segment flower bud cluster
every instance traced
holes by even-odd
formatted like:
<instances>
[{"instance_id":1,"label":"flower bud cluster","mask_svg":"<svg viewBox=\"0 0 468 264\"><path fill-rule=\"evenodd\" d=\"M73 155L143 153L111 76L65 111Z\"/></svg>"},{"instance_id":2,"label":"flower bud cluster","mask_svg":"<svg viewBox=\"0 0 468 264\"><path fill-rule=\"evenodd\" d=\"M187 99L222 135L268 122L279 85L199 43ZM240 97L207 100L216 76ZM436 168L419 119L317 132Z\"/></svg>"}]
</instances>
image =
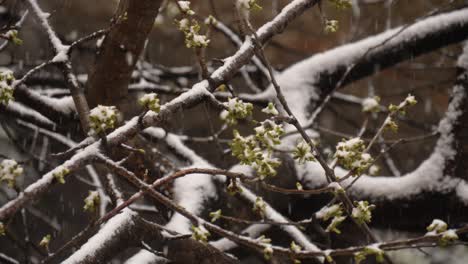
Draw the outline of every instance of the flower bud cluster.
<instances>
[{"instance_id":1,"label":"flower bud cluster","mask_svg":"<svg viewBox=\"0 0 468 264\"><path fill-rule=\"evenodd\" d=\"M267 260L271 259L272 255L273 257L273 252L274 252L272 247L271 240L263 235L256 239L264 248L263 250L264 258Z\"/></svg>"},{"instance_id":2,"label":"flower bud cluster","mask_svg":"<svg viewBox=\"0 0 468 264\"><path fill-rule=\"evenodd\" d=\"M339 26L339 22L336 20L326 20L324 29L325 33L334 33L338 31Z\"/></svg>"},{"instance_id":3,"label":"flower bud cluster","mask_svg":"<svg viewBox=\"0 0 468 264\"><path fill-rule=\"evenodd\" d=\"M191 227L192 233L192 237L193 239L202 243L207 243L208 239L208 238L210 235L209 231L207 231L204 227L200 225L199 227L193 226Z\"/></svg>"},{"instance_id":4,"label":"flower bud cluster","mask_svg":"<svg viewBox=\"0 0 468 264\"><path fill-rule=\"evenodd\" d=\"M206 35L200 34L201 27L198 22L194 19L190 20L189 17L195 15L195 13L190 7L190 1L178 1L178 5L179 5L184 16L185 17L178 21L176 21L179 29L183 32L185 36L185 44L187 48L196 48L207 47L210 41Z\"/></svg>"},{"instance_id":5,"label":"flower bud cluster","mask_svg":"<svg viewBox=\"0 0 468 264\"><path fill-rule=\"evenodd\" d=\"M90 120L90 135L99 135L115 128L118 118L118 109L114 106L107 106L99 105L92 109L89 116Z\"/></svg>"},{"instance_id":6,"label":"flower bud cluster","mask_svg":"<svg viewBox=\"0 0 468 264\"><path fill-rule=\"evenodd\" d=\"M359 138L353 138L351 139L342 141L337 144L336 151L334 156L343 167L347 169L352 171L354 175L359 175L369 167L373 161L373 160L370 154L364 152L365 150L365 145L363 140Z\"/></svg>"},{"instance_id":7,"label":"flower bud cluster","mask_svg":"<svg viewBox=\"0 0 468 264\"><path fill-rule=\"evenodd\" d=\"M303 164L307 161L315 161L315 158L310 146L305 140L301 140L296 146L294 150L293 151L293 158L299 162L299 164Z\"/></svg>"},{"instance_id":8,"label":"flower bud cluster","mask_svg":"<svg viewBox=\"0 0 468 264\"><path fill-rule=\"evenodd\" d=\"M314 215L319 219L324 221L328 221L329 219L333 219L332 220L325 230L327 232L334 232L338 234L342 233L341 232L338 228L341 223L346 219L346 216L343 216L343 208L341 203L339 204L335 204L331 206L327 207L329 206L324 207Z\"/></svg>"},{"instance_id":9,"label":"flower bud cluster","mask_svg":"<svg viewBox=\"0 0 468 264\"><path fill-rule=\"evenodd\" d=\"M375 209L375 205L369 204L369 202L367 201L354 201L355 207L353 208L351 216L360 223L370 223L371 221L372 215L371 210Z\"/></svg>"},{"instance_id":10,"label":"flower bud cluster","mask_svg":"<svg viewBox=\"0 0 468 264\"><path fill-rule=\"evenodd\" d=\"M157 113L159 112L161 107L160 105L160 101L157 94L155 93L150 93L143 95L139 100L139 104L146 108L147 109L153 111Z\"/></svg>"},{"instance_id":11,"label":"flower bud cluster","mask_svg":"<svg viewBox=\"0 0 468 264\"><path fill-rule=\"evenodd\" d=\"M365 246L363 250L356 253L354 255L355 262L358 264L365 260L367 256L374 255L378 264L384 262L384 250L380 249L378 244L372 244L374 245Z\"/></svg>"},{"instance_id":12,"label":"flower bud cluster","mask_svg":"<svg viewBox=\"0 0 468 264\"><path fill-rule=\"evenodd\" d=\"M441 235L439 242L440 246L445 246L452 242L456 241L459 238L455 230L451 229L448 229L448 227L447 223L443 221L438 219L434 219L431 224L427 227L427 231L426 236L435 235Z\"/></svg>"},{"instance_id":13,"label":"flower bud cluster","mask_svg":"<svg viewBox=\"0 0 468 264\"><path fill-rule=\"evenodd\" d=\"M253 105L250 103L245 103L241 100L237 98L229 98L227 102L223 103L223 105L227 108L220 113L220 118L229 125L236 125L239 119L244 119L252 115Z\"/></svg>"},{"instance_id":14,"label":"flower bud cluster","mask_svg":"<svg viewBox=\"0 0 468 264\"><path fill-rule=\"evenodd\" d=\"M23 41L18 36L18 31L14 29L7 31L4 36L10 41L14 43L16 45L22 45Z\"/></svg>"},{"instance_id":15,"label":"flower bud cluster","mask_svg":"<svg viewBox=\"0 0 468 264\"><path fill-rule=\"evenodd\" d=\"M16 184L16 178L20 176L23 172L23 168L14 160L8 159L4 159L0 164L0 181L5 181L10 188L13 188Z\"/></svg>"},{"instance_id":16,"label":"flower bud cluster","mask_svg":"<svg viewBox=\"0 0 468 264\"><path fill-rule=\"evenodd\" d=\"M6 70L0 72L0 104L7 105L8 105L9 101L14 99L13 98L14 89L13 87L13 83L15 80L15 78L12 71L8 70Z\"/></svg>"},{"instance_id":17,"label":"flower bud cluster","mask_svg":"<svg viewBox=\"0 0 468 264\"><path fill-rule=\"evenodd\" d=\"M63 166L58 166L54 171L52 175L59 183L64 184L65 182L65 176L69 174L70 173L69 169Z\"/></svg>"},{"instance_id":18,"label":"flower bud cluster","mask_svg":"<svg viewBox=\"0 0 468 264\"><path fill-rule=\"evenodd\" d=\"M99 195L97 191L89 191L89 192L88 196L84 199L84 204L85 202L84 208L83 206L84 211L93 212L95 212L100 203L100 199Z\"/></svg>"}]
</instances>

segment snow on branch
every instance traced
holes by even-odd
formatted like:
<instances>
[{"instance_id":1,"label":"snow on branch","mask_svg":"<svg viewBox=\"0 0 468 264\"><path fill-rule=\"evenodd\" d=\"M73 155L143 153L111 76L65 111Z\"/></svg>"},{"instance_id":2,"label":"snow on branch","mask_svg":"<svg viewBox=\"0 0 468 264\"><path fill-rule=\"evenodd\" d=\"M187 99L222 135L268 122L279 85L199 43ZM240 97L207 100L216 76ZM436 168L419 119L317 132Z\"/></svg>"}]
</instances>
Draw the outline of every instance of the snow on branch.
<instances>
[{"instance_id":1,"label":"snow on branch","mask_svg":"<svg viewBox=\"0 0 468 264\"><path fill-rule=\"evenodd\" d=\"M138 216L138 214L127 208L124 208L120 214L112 218L100 229L98 233L91 238L77 251L64 261L62 263L72 264L73 263L83 263L86 259L91 258L96 258L96 256L99 256L99 252L105 249L112 240L119 237L121 232L129 232L135 224L134 218Z\"/></svg>"},{"instance_id":2,"label":"snow on branch","mask_svg":"<svg viewBox=\"0 0 468 264\"><path fill-rule=\"evenodd\" d=\"M27 121L37 125L41 127L50 128L48 129L54 128L56 124L52 121L43 115L36 111L18 102L12 101L2 110L2 112L15 117L19 119ZM4 106L0 106L2 108Z\"/></svg>"},{"instance_id":3,"label":"snow on branch","mask_svg":"<svg viewBox=\"0 0 468 264\"><path fill-rule=\"evenodd\" d=\"M306 109L310 103L324 97L338 84L345 73L350 70L342 84L343 85L367 76L378 70L382 70L403 61L454 43L460 42L468 37L468 8L430 17L417 22L411 25L393 29L380 34L315 55L288 68L277 77L277 81L286 95L286 99L292 110L300 122L305 122L307 118ZM274 87L270 86L263 94L257 96L275 98Z\"/></svg>"},{"instance_id":4,"label":"snow on branch","mask_svg":"<svg viewBox=\"0 0 468 264\"><path fill-rule=\"evenodd\" d=\"M281 33L288 24L294 19L319 1L315 0L294 0L284 7L281 11L275 18L258 29L256 33L257 39L260 43L265 43L276 34ZM232 77L237 71L241 67L254 55L255 46L251 38L248 36L236 54L226 59L223 66L217 69L210 77L215 84L221 84L224 80Z\"/></svg>"},{"instance_id":5,"label":"snow on branch","mask_svg":"<svg viewBox=\"0 0 468 264\"><path fill-rule=\"evenodd\" d=\"M439 123L438 130L440 137L437 142L435 148L429 158L422 163L417 169L401 177L367 176L362 176L359 180L355 182L350 191L355 197L377 200L384 200L405 199L426 192L434 192L445 193L454 192L463 203L468 204L468 192L466 182L447 174L446 169L448 163L455 158L456 152L454 148L456 139L453 134L454 126L459 122L463 112L467 110L467 95L468 87L466 82L459 82L454 86L451 97L452 97L444 118ZM306 182L307 186L311 188L327 184L323 170L317 163L309 163L303 165L297 164L296 167L299 179ZM468 47L465 45L464 55L459 58L458 66L465 69L465 72L461 73L460 78L465 78L466 70L468 69L466 61L468 51ZM337 174L343 176L349 173L341 168L336 169ZM348 179L342 184L350 183L353 179Z\"/></svg>"},{"instance_id":6,"label":"snow on branch","mask_svg":"<svg viewBox=\"0 0 468 264\"><path fill-rule=\"evenodd\" d=\"M168 118L174 113L181 108L185 108L199 103L208 96L212 96L209 91L217 88L210 86L209 82L205 80L194 85L192 89L180 95L171 101L165 104L161 107L161 111L157 114L151 111L142 118L142 122L139 122L140 117L134 117L125 124L108 135L107 140L107 145L111 147L118 145L132 138L145 128L155 125ZM48 189L54 181L57 170L66 168L68 172L72 172L87 163L99 150L103 143L100 139L80 151L62 165L50 172L46 174L39 180L29 186L15 198L0 208L0 219L5 219L13 214L27 203L38 197ZM281 13L270 22L260 28L257 34L260 41L265 42L276 34L281 32L291 21L318 1L310 0L294 0L283 9ZM216 83L221 83L227 80L252 57L254 47L251 41L247 40L244 44L234 56L236 59L227 60L223 66L212 74L210 78ZM30 0L30 2L37 12L35 0ZM43 14L42 11L36 13Z\"/></svg>"},{"instance_id":7,"label":"snow on branch","mask_svg":"<svg viewBox=\"0 0 468 264\"><path fill-rule=\"evenodd\" d=\"M64 45L50 25L48 21L49 14L43 11L38 4L36 0L27 0L28 4L30 5L31 9L39 21L42 27L46 32L50 42L55 52L54 58L52 58L51 63L57 63L61 69L64 77L71 92L75 106L79 116L82 128L85 133L88 131L89 121L88 113L89 109L83 90L79 85L76 75L72 72L72 65L69 57L70 47L66 45Z\"/></svg>"},{"instance_id":8,"label":"snow on branch","mask_svg":"<svg viewBox=\"0 0 468 264\"><path fill-rule=\"evenodd\" d=\"M216 190L212 182L212 176L200 174L196 176L178 178L175 182L173 192L177 203L191 213L198 215L206 206L205 201L209 198L215 198ZM192 150L186 147L178 136L166 132L159 128L146 128L145 132L156 138L163 139L178 153L185 157L192 163L191 167L213 168L209 163L205 161ZM306 235L295 226L289 225L284 225L280 227L303 247L309 250L319 250L319 248L309 241ZM184 216L176 213L165 227L180 233L188 233L192 222ZM266 219L277 222L288 222L289 220L283 216L267 203L265 203L265 215ZM253 205L259 197L240 183L237 184L242 190L239 195ZM235 166L230 171L236 173L241 173L245 175L253 173L247 166ZM225 184L226 178L218 176L213 178ZM138 255L147 256L147 252L141 251Z\"/></svg>"}]
</instances>

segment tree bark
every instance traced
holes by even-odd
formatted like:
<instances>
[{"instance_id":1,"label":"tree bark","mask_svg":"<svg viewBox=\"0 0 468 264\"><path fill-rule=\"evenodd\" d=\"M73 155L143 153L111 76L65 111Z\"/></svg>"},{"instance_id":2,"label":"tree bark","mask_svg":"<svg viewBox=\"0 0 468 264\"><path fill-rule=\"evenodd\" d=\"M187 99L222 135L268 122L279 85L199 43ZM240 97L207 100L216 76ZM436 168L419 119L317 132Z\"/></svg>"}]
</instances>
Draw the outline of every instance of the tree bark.
<instances>
[{"instance_id":1,"label":"tree bark","mask_svg":"<svg viewBox=\"0 0 468 264\"><path fill-rule=\"evenodd\" d=\"M86 89L87 97L91 108L99 104L108 105L116 105L124 114L128 111L130 107L126 107L129 103L127 99L128 93L128 87L134 67L145 45L148 36L152 28L162 0L121 0L116 13L112 21L110 31L105 37L93 68L90 73Z\"/></svg>"}]
</instances>

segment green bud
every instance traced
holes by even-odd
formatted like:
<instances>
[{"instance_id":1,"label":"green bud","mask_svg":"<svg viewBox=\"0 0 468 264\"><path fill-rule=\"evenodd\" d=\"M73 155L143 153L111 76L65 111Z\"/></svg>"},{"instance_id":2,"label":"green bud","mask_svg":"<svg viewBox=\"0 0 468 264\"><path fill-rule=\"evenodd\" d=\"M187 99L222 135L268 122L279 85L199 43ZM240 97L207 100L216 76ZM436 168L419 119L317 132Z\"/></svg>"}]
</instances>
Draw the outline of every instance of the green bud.
<instances>
[{"instance_id":1,"label":"green bud","mask_svg":"<svg viewBox=\"0 0 468 264\"><path fill-rule=\"evenodd\" d=\"M89 116L90 120L90 135L99 135L108 131L114 129L117 124L118 118L118 109L114 106L108 106L98 105L97 107L93 108L90 112Z\"/></svg>"},{"instance_id":2,"label":"green bud","mask_svg":"<svg viewBox=\"0 0 468 264\"><path fill-rule=\"evenodd\" d=\"M3 223L1 221L0 224L0 236L4 236L5 234L5 227Z\"/></svg>"},{"instance_id":3,"label":"green bud","mask_svg":"<svg viewBox=\"0 0 468 264\"><path fill-rule=\"evenodd\" d=\"M159 113L161 107L159 101L160 103L160 101L156 93L150 93L142 96L139 100L139 104L146 108L146 109Z\"/></svg>"},{"instance_id":4,"label":"green bud","mask_svg":"<svg viewBox=\"0 0 468 264\"><path fill-rule=\"evenodd\" d=\"M212 212L208 215L211 217L211 222L215 222L216 221L222 216L222 212L221 209L218 210L214 212Z\"/></svg>"},{"instance_id":5,"label":"green bud","mask_svg":"<svg viewBox=\"0 0 468 264\"><path fill-rule=\"evenodd\" d=\"M193 226L191 227L192 233L192 238L202 243L207 243L208 239L208 238L210 235L210 233L202 226L197 226L199 227Z\"/></svg>"},{"instance_id":6,"label":"green bud","mask_svg":"<svg viewBox=\"0 0 468 264\"><path fill-rule=\"evenodd\" d=\"M52 175L59 183L64 184L65 182L65 176L69 174L71 172L66 167L60 166L54 170L54 171Z\"/></svg>"},{"instance_id":7,"label":"green bud","mask_svg":"<svg viewBox=\"0 0 468 264\"><path fill-rule=\"evenodd\" d=\"M89 193L87 197L86 197L84 201L85 203L84 208L83 206L84 211L91 212L95 212L100 203L100 199L99 195L97 191L89 191Z\"/></svg>"},{"instance_id":8,"label":"green bud","mask_svg":"<svg viewBox=\"0 0 468 264\"><path fill-rule=\"evenodd\" d=\"M371 220L372 216L371 211L375 209L375 205L369 204L369 202L367 201L355 201L354 203L356 207L353 208L351 216L355 219L360 223L369 223Z\"/></svg>"},{"instance_id":9,"label":"green bud","mask_svg":"<svg viewBox=\"0 0 468 264\"><path fill-rule=\"evenodd\" d=\"M265 214L266 210L266 204L263 199L262 197L257 197L253 207L253 211L257 213L263 218Z\"/></svg>"},{"instance_id":10,"label":"green bud","mask_svg":"<svg viewBox=\"0 0 468 264\"><path fill-rule=\"evenodd\" d=\"M242 119L244 119L252 115L253 105L250 103L245 103L241 100L237 98L229 98L227 103L223 103L227 110L223 110L220 115L220 118L229 125L233 125L237 124L237 120Z\"/></svg>"},{"instance_id":11,"label":"green bud","mask_svg":"<svg viewBox=\"0 0 468 264\"><path fill-rule=\"evenodd\" d=\"M45 236L44 236L40 242L39 241L39 246L43 247L47 249L48 249L51 239L51 235L49 234Z\"/></svg>"},{"instance_id":12,"label":"green bud","mask_svg":"<svg viewBox=\"0 0 468 264\"><path fill-rule=\"evenodd\" d=\"M315 158L311 150L311 148L309 144L304 140L301 140L296 146L294 150L293 151L293 158L298 161L299 164L303 164L307 161L315 161Z\"/></svg>"},{"instance_id":13,"label":"green bud","mask_svg":"<svg viewBox=\"0 0 468 264\"><path fill-rule=\"evenodd\" d=\"M5 181L10 188L14 188L16 185L16 179L23 173L24 169L14 160L8 159L4 159L0 164L0 181Z\"/></svg>"},{"instance_id":14,"label":"green bud","mask_svg":"<svg viewBox=\"0 0 468 264\"><path fill-rule=\"evenodd\" d=\"M339 22L336 20L326 20L324 29L325 33L329 34L330 33L336 33L338 30L339 26Z\"/></svg>"}]
</instances>

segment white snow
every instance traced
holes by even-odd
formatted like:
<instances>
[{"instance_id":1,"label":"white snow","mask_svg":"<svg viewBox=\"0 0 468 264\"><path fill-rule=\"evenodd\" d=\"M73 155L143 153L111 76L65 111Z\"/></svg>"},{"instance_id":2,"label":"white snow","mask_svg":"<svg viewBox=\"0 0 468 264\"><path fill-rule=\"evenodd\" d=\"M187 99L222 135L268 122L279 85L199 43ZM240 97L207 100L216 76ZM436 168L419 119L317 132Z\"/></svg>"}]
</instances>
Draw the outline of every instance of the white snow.
<instances>
[{"instance_id":1,"label":"white snow","mask_svg":"<svg viewBox=\"0 0 468 264\"><path fill-rule=\"evenodd\" d=\"M125 264L147 264L162 263L166 263L164 258L157 256L154 254L146 250L140 250L139 252L134 255L126 261L125 260Z\"/></svg>"},{"instance_id":2,"label":"white snow","mask_svg":"<svg viewBox=\"0 0 468 264\"><path fill-rule=\"evenodd\" d=\"M460 114L459 107L466 97L464 88L460 86L454 86L453 99L449 106L445 117L440 121L438 130L441 135L431 156L426 160L415 170L400 177L395 177L391 176L387 177L363 176L356 182L350 190L356 197L369 197L377 200L383 197L387 199L395 199L409 197L420 193L424 191L447 192L454 190L456 188L457 194L463 201L468 202L468 192L468 188L464 188L466 183L459 184L460 180L444 176L444 166L446 161L454 157L455 152L452 148L453 136L451 133L452 126ZM308 163L301 165L296 164L299 180L306 183L309 188L326 185L326 181L323 170L318 163ZM339 167L335 170L337 175L346 175L348 172ZM350 183L353 179L349 179L344 183L344 186Z\"/></svg>"},{"instance_id":3,"label":"white snow","mask_svg":"<svg viewBox=\"0 0 468 264\"><path fill-rule=\"evenodd\" d=\"M341 46L313 56L307 59L303 60L288 68L277 77L277 80L282 89L288 103L294 113L301 124L306 124L308 113L307 108L311 102L319 98L319 92L316 87L318 79L318 74L325 72L334 72L336 68L345 65L350 65L358 59L370 49L377 46L390 38L400 31L401 27L384 32L384 33L367 38L357 42ZM467 8L456 11L431 17L415 23L387 42L387 45L397 44L403 41L426 35L438 29L462 23L468 23ZM274 98L276 95L272 86L271 86L263 93L256 96L261 97Z\"/></svg>"},{"instance_id":4,"label":"white snow","mask_svg":"<svg viewBox=\"0 0 468 264\"><path fill-rule=\"evenodd\" d=\"M270 225L266 224L255 224L248 227L241 232L242 235L248 236L252 238L256 238L271 227ZM224 251L228 251L237 247L237 244L226 238L223 238L216 241L211 242L210 244L219 250Z\"/></svg>"},{"instance_id":5,"label":"white snow","mask_svg":"<svg viewBox=\"0 0 468 264\"><path fill-rule=\"evenodd\" d=\"M180 205L193 214L198 215L202 212L204 205L208 200L216 198L216 188L213 183L211 175L201 174L193 174L179 178L174 181L173 193L175 201ZM164 130L152 127L146 129L145 132L150 134L155 137L165 139L167 143L170 147L174 148L176 152L180 154L190 161L191 165L180 169L195 168L213 168L209 163L199 156L192 150L186 147L178 136L168 133L166 134ZM185 217L177 213L175 213L167 224L166 227L179 233L190 233L191 222Z\"/></svg>"},{"instance_id":6,"label":"white snow","mask_svg":"<svg viewBox=\"0 0 468 264\"><path fill-rule=\"evenodd\" d=\"M373 109L378 109L379 105L379 102L374 98L365 98L362 103L362 110L365 112L369 112L375 110Z\"/></svg>"},{"instance_id":7,"label":"white snow","mask_svg":"<svg viewBox=\"0 0 468 264\"><path fill-rule=\"evenodd\" d=\"M28 116L32 118L37 120L40 123L45 124L54 125L55 123L49 119L38 112L28 107L27 107L20 103L11 100L7 106L7 110L8 109L17 113L21 116L23 117Z\"/></svg>"},{"instance_id":8,"label":"white snow","mask_svg":"<svg viewBox=\"0 0 468 264\"><path fill-rule=\"evenodd\" d=\"M320 250L319 248L309 241L309 240L297 227L290 225L283 225L279 227L290 235L293 239L305 249L308 250ZM265 218L271 220L279 222L285 222L290 221L279 213L266 202L265 214ZM249 200L253 204L255 203L257 196L248 189L244 187L240 182L239 187L243 190L239 194L245 199ZM248 175L252 174L252 169L247 166L235 166L229 170L233 172L242 173Z\"/></svg>"},{"instance_id":9,"label":"white snow","mask_svg":"<svg viewBox=\"0 0 468 264\"><path fill-rule=\"evenodd\" d=\"M70 46L61 45L58 47L56 52L57 52L55 56L51 61L55 63L61 63L65 62L69 60L68 54Z\"/></svg>"},{"instance_id":10,"label":"white snow","mask_svg":"<svg viewBox=\"0 0 468 264\"><path fill-rule=\"evenodd\" d=\"M64 261L61 263L67 264L80 263L89 256L94 256L95 252L106 245L107 240L108 241L117 234L118 234L121 228L130 228L134 223L133 218L138 215L133 211L127 208L126 208L121 211L121 213L113 217L101 228L97 234L92 237L77 251Z\"/></svg>"}]
</instances>

